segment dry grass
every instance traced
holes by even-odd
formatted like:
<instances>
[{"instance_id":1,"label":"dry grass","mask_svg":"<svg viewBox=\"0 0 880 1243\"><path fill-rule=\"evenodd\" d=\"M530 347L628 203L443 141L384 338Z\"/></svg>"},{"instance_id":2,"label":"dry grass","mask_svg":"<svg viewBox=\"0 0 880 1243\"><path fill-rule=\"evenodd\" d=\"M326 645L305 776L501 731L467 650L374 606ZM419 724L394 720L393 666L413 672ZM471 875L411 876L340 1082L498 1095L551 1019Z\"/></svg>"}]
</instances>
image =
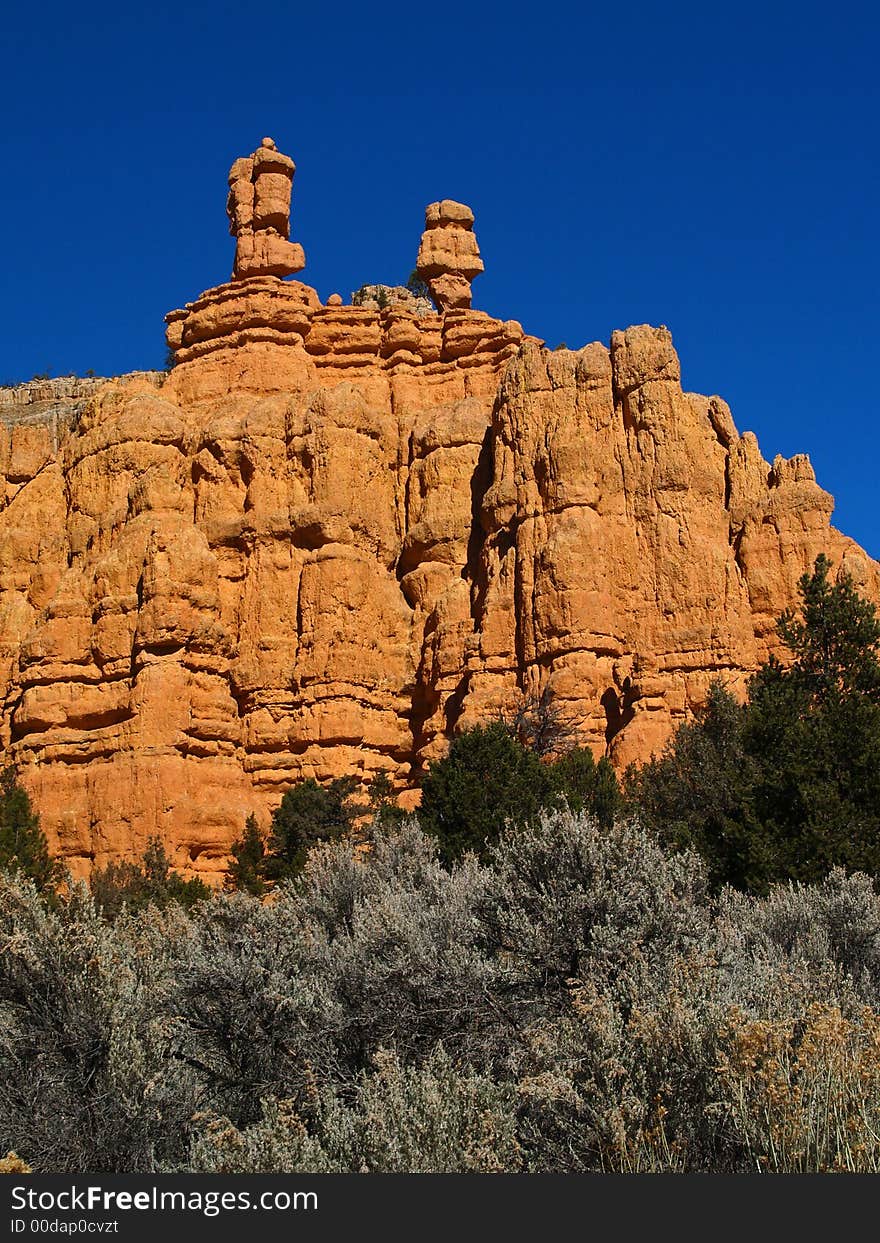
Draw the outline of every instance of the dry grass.
<instances>
[{"instance_id":1,"label":"dry grass","mask_svg":"<svg viewBox=\"0 0 880 1243\"><path fill-rule=\"evenodd\" d=\"M745 1147L756 1169L771 1172L877 1172L880 1168L880 1014L866 1006L855 1019L845 1018L837 1006L813 1004L798 1021L750 1020L736 1013L726 1034L718 1072L722 1098L726 1104L727 1121Z\"/></svg>"},{"instance_id":2,"label":"dry grass","mask_svg":"<svg viewBox=\"0 0 880 1243\"><path fill-rule=\"evenodd\" d=\"M19 1157L17 1153L13 1151L9 1151L4 1158L0 1158L0 1174L28 1174L33 1172L30 1166Z\"/></svg>"}]
</instances>

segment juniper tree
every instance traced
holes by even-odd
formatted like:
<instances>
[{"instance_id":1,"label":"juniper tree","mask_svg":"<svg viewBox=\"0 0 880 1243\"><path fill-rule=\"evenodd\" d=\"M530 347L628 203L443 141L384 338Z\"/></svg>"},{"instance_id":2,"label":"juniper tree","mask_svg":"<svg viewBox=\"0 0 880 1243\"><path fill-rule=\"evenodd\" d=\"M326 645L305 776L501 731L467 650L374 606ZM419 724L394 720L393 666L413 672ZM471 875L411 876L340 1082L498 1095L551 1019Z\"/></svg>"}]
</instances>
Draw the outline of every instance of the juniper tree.
<instances>
[{"instance_id":1,"label":"juniper tree","mask_svg":"<svg viewBox=\"0 0 880 1243\"><path fill-rule=\"evenodd\" d=\"M356 785L353 777L336 778L324 788L313 778L308 778L287 791L272 818L266 872L267 877L275 881L296 876L303 868L310 848L318 842L333 840L350 829L363 808L352 799Z\"/></svg>"},{"instance_id":2,"label":"juniper tree","mask_svg":"<svg viewBox=\"0 0 880 1243\"><path fill-rule=\"evenodd\" d=\"M235 841L231 849L233 860L229 865L228 880L231 888L244 891L258 897L264 895L266 888L266 847L264 837L260 830L254 815L250 814L246 820L242 838Z\"/></svg>"},{"instance_id":3,"label":"juniper tree","mask_svg":"<svg viewBox=\"0 0 880 1243\"><path fill-rule=\"evenodd\" d=\"M90 883L93 897L97 907L108 919L115 919L123 909L137 911L151 905L162 909L172 902L188 907L209 897L210 891L207 885L198 878L186 879L173 869L162 842L156 835L150 839L139 863L131 861L113 862L93 872Z\"/></svg>"},{"instance_id":4,"label":"juniper tree","mask_svg":"<svg viewBox=\"0 0 880 1243\"><path fill-rule=\"evenodd\" d=\"M830 561L819 555L812 573L800 579L801 609L785 611L776 628L794 658L786 665L773 658L751 679L745 719L745 746L760 763L760 778L755 792L756 808L778 848L778 879L790 876L803 881L819 880L835 865L880 875L880 626L873 603L860 596L850 577L841 574L835 583L829 581Z\"/></svg>"},{"instance_id":5,"label":"juniper tree","mask_svg":"<svg viewBox=\"0 0 880 1243\"><path fill-rule=\"evenodd\" d=\"M623 801L615 772L609 760L604 755L596 762L590 748L575 747L561 756L551 767L551 778L555 787L564 798L571 810L577 812L583 811L596 816L599 824L608 829L622 809Z\"/></svg>"},{"instance_id":6,"label":"juniper tree","mask_svg":"<svg viewBox=\"0 0 880 1243\"><path fill-rule=\"evenodd\" d=\"M483 856L507 823L527 823L554 800L556 792L549 768L541 762L536 753L521 745L504 721L496 721L484 727L479 726L465 731L454 739L446 756L431 766L423 782L419 819L423 827L438 839L442 856L448 862L471 850Z\"/></svg>"},{"instance_id":7,"label":"juniper tree","mask_svg":"<svg viewBox=\"0 0 880 1243\"><path fill-rule=\"evenodd\" d=\"M0 771L0 868L19 873L32 880L42 893L50 893L59 878L59 865L51 858L45 836L41 829L37 815L33 812L28 794L20 784L14 766L10 765Z\"/></svg>"},{"instance_id":8,"label":"juniper tree","mask_svg":"<svg viewBox=\"0 0 880 1243\"><path fill-rule=\"evenodd\" d=\"M763 890L768 876L777 871L775 846L766 836L754 807L757 763L744 747L745 714L741 704L719 680L710 684L706 702L692 721L681 725L661 756L653 759L639 769L629 768L625 783L628 798L638 809L641 818L669 848L696 850L703 858L715 886L727 883L745 889Z\"/></svg>"}]
</instances>

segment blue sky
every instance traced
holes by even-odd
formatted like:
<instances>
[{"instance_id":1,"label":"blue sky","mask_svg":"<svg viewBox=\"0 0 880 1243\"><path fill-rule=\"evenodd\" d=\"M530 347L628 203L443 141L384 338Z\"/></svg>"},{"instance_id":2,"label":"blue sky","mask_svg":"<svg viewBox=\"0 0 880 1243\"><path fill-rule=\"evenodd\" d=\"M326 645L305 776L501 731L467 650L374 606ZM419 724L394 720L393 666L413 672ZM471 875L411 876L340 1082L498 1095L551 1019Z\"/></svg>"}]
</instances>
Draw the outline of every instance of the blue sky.
<instances>
[{"instance_id":1,"label":"blue sky","mask_svg":"<svg viewBox=\"0 0 880 1243\"><path fill-rule=\"evenodd\" d=\"M269 133L296 161L292 236L307 249L306 279L324 296L372 281L404 282L414 264L426 202L449 196L471 204L487 272L475 284L475 304L557 344L581 345L633 323L665 323L673 332L688 389L727 398L740 430L755 430L766 457L809 451L820 483L837 497L834 523L880 557L880 518L876 510L878 314L880 19L873 5L664 3L516 5L318 4L54 4L6 8L0 103L5 228L0 333L0 382L91 369L101 374L163 365L163 313L228 277L233 254L224 212L227 167Z\"/></svg>"}]
</instances>

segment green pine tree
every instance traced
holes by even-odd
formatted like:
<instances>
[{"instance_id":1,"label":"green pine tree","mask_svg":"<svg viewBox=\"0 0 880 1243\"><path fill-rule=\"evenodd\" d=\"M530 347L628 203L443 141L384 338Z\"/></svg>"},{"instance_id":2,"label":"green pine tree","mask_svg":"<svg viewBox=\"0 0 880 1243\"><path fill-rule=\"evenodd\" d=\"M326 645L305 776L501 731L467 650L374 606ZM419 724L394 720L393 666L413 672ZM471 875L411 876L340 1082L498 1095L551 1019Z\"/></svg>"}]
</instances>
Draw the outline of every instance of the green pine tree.
<instances>
[{"instance_id":1,"label":"green pine tree","mask_svg":"<svg viewBox=\"0 0 880 1243\"><path fill-rule=\"evenodd\" d=\"M0 770L0 869L18 872L32 880L40 892L51 893L60 878L59 864L51 858L45 836L40 828L39 819L32 809L28 794L19 783L14 766L10 765Z\"/></svg>"},{"instance_id":2,"label":"green pine tree","mask_svg":"<svg viewBox=\"0 0 880 1243\"><path fill-rule=\"evenodd\" d=\"M793 878L805 882L820 880L835 865L880 875L880 625L873 604L861 597L850 578L842 574L835 583L829 581L830 561L820 555L812 573L800 579L801 608L787 611L778 621L778 632L793 655L787 666L772 658L751 680L745 718L745 745L761 766L755 793L755 806L777 851L777 879Z\"/></svg>"},{"instance_id":3,"label":"green pine tree","mask_svg":"<svg viewBox=\"0 0 880 1243\"><path fill-rule=\"evenodd\" d=\"M718 680L710 685L705 705L692 722L681 725L661 757L626 773L625 786L628 800L636 806L644 823L653 830L664 844L676 849L693 849L703 856L714 884L728 883L744 889L764 889L769 876L778 870L775 846L768 838L755 809L755 789L759 769L744 745L745 709Z\"/></svg>"},{"instance_id":4,"label":"green pine tree","mask_svg":"<svg viewBox=\"0 0 880 1243\"><path fill-rule=\"evenodd\" d=\"M622 808L623 801L616 775L612 766L606 757L601 757L597 764L590 748L573 747L553 763L550 769L551 778L558 793L564 797L571 810L577 812L586 812L595 816L603 827L610 828Z\"/></svg>"},{"instance_id":5,"label":"green pine tree","mask_svg":"<svg viewBox=\"0 0 880 1243\"><path fill-rule=\"evenodd\" d=\"M337 838L350 829L355 818L365 810L352 799L357 783L353 777L337 778L324 788L311 777L286 792L279 806L273 814L265 873L270 880L281 880L294 877L302 870L310 848L317 843Z\"/></svg>"},{"instance_id":6,"label":"green pine tree","mask_svg":"<svg viewBox=\"0 0 880 1243\"><path fill-rule=\"evenodd\" d=\"M712 689L705 710L696 721L681 727L661 758L628 775L628 793L640 807L643 818L669 844L693 847L706 858L713 880L761 893L781 881L817 882L836 866L880 876L880 626L874 606L860 596L850 577L829 581L830 561L820 554L811 573L800 578L800 608L786 611L778 620L778 632L791 654L787 663L772 657L749 682L747 702L741 706L719 686Z\"/></svg>"},{"instance_id":7,"label":"green pine tree","mask_svg":"<svg viewBox=\"0 0 880 1243\"><path fill-rule=\"evenodd\" d=\"M369 811L372 816L374 824L385 825L400 823L406 814L397 804L393 785L386 771L382 770L374 775L368 787Z\"/></svg>"},{"instance_id":8,"label":"green pine tree","mask_svg":"<svg viewBox=\"0 0 880 1243\"><path fill-rule=\"evenodd\" d=\"M557 792L550 769L535 754L515 739L503 720L467 730L454 739L446 756L432 765L423 782L419 819L424 829L438 838L442 857L449 862L471 850L485 858L488 850L508 822L519 824L527 823L555 801Z\"/></svg>"},{"instance_id":9,"label":"green pine tree","mask_svg":"<svg viewBox=\"0 0 880 1243\"><path fill-rule=\"evenodd\" d=\"M834 583L829 582L830 562L823 553L816 560L813 572L802 576L798 583L802 601L799 611L788 609L777 622L778 633L795 657L787 676L808 699L811 706L825 710L836 701L856 695L880 705L880 625L874 604L860 596L851 578L844 574Z\"/></svg>"},{"instance_id":10,"label":"green pine tree","mask_svg":"<svg viewBox=\"0 0 880 1243\"><path fill-rule=\"evenodd\" d=\"M250 814L246 820L242 838L233 843L231 850L233 859L229 867L229 882L232 888L245 891L259 897L266 892L266 844L254 815Z\"/></svg>"},{"instance_id":11,"label":"green pine tree","mask_svg":"<svg viewBox=\"0 0 880 1243\"><path fill-rule=\"evenodd\" d=\"M187 908L210 897L212 890L199 878L185 879L172 869L164 845L157 836L150 838L139 864L129 861L110 864L93 872L90 882L91 891L96 903L106 918L113 920L125 909L134 911L141 910L152 904L164 910L173 901Z\"/></svg>"}]
</instances>

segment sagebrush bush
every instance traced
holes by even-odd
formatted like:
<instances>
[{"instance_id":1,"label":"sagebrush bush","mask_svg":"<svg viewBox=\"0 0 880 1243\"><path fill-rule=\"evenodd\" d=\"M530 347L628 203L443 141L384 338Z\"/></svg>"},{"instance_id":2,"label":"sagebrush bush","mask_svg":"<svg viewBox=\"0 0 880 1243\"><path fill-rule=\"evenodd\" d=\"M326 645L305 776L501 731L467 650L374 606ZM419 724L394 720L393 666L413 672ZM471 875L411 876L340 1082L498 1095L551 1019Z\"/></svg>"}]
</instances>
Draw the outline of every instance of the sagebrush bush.
<instances>
[{"instance_id":1,"label":"sagebrush bush","mask_svg":"<svg viewBox=\"0 0 880 1243\"><path fill-rule=\"evenodd\" d=\"M880 903L870 878L862 874L847 875L837 868L821 883L809 886L794 883L778 886L761 902L727 889L720 897L715 924L720 952L725 962L728 997L734 1002L746 1004L760 1012L762 1003L776 1006L776 1017L782 1017L786 991L791 994L795 1008L814 1000L831 1001L846 1008L860 1008L863 1003L880 1007Z\"/></svg>"},{"instance_id":2,"label":"sagebrush bush","mask_svg":"<svg viewBox=\"0 0 880 1243\"><path fill-rule=\"evenodd\" d=\"M705 876L695 855L669 855L635 823L621 822L606 830L594 819L563 810L541 815L535 824L507 829L495 850L491 884L480 914L494 949L502 953L523 979L546 990L579 976L600 979L622 988L635 963L650 959L652 973L671 955L700 942L708 922Z\"/></svg>"},{"instance_id":3,"label":"sagebrush bush","mask_svg":"<svg viewBox=\"0 0 880 1243\"><path fill-rule=\"evenodd\" d=\"M152 926L119 920L114 927L101 917L86 889L78 885L58 904L46 905L30 882L0 874L0 1149L14 1149L37 1170L58 1172L97 1169L138 1172L153 1169L157 1155L179 1143L194 1102L185 1079L178 1076L170 1056L171 1015L159 1004L169 960L164 948L175 940L174 920L154 909Z\"/></svg>"},{"instance_id":4,"label":"sagebrush bush","mask_svg":"<svg viewBox=\"0 0 880 1243\"><path fill-rule=\"evenodd\" d=\"M708 1100L712 1042L718 1007L713 999L715 962L704 870L696 855L668 855L636 823L619 823L606 832L595 821L565 811L544 816L531 832L512 828L499 842L496 855L496 888L483 916L520 989L530 992L532 1021L524 1026L522 1040L511 1047L511 1067L519 1082L522 1133L532 1167L541 1170L639 1169L645 1164L642 1152L667 1114L679 1130L698 1130Z\"/></svg>"},{"instance_id":5,"label":"sagebrush bush","mask_svg":"<svg viewBox=\"0 0 880 1243\"><path fill-rule=\"evenodd\" d=\"M192 1145L191 1167L206 1173L361 1172L405 1173L512 1172L521 1164L511 1090L478 1075L461 1073L439 1046L421 1067L404 1067L397 1054L381 1050L375 1055L372 1074L362 1073L355 1084L350 1105L332 1088L316 1094L312 1104L297 1111L289 1101L266 1100L262 1120L241 1131L227 1119L210 1119Z\"/></svg>"},{"instance_id":6,"label":"sagebrush bush","mask_svg":"<svg viewBox=\"0 0 880 1243\"><path fill-rule=\"evenodd\" d=\"M726 890L712 897L700 858L667 852L634 821L603 827L587 814L556 810L502 833L486 863L469 854L447 867L415 820L377 826L369 853L342 839L313 848L297 878L280 884L266 902L246 893L216 895L188 910L174 904L104 917L82 886L48 904L21 876L0 878L0 1147L38 1171L326 1171L349 1170L712 1171L878 1169L880 1030L880 902L868 877L835 871L819 884L777 887L764 899Z\"/></svg>"},{"instance_id":7,"label":"sagebrush bush","mask_svg":"<svg viewBox=\"0 0 880 1243\"><path fill-rule=\"evenodd\" d=\"M370 1064L378 1049L392 1046L405 1061L426 1057L441 1039L455 1055L482 1061L484 1045L496 1036L497 1019L491 1000L497 965L481 946L482 929L476 907L490 875L470 858L450 873L439 864L435 844L413 824L377 832L372 854L365 859L342 841L315 847L299 880L281 886L268 905L242 894L219 896L192 922L190 938L178 947L165 1004L174 1016L174 1051L198 1080L202 1101L240 1126L258 1120L264 1097L299 1101L308 1083L349 1082Z\"/></svg>"},{"instance_id":8,"label":"sagebrush bush","mask_svg":"<svg viewBox=\"0 0 880 1243\"><path fill-rule=\"evenodd\" d=\"M201 918L190 923L188 936L178 944L160 1002L170 1019L171 1055L187 1069L202 1108L229 1116L236 1124L247 1125L260 1117L262 1099L272 1094L296 1100L308 1083L312 1058L329 1065L334 1057L334 1038L343 1017L314 961L314 949L295 920L247 895L220 896L205 908Z\"/></svg>"},{"instance_id":9,"label":"sagebrush bush","mask_svg":"<svg viewBox=\"0 0 880 1243\"><path fill-rule=\"evenodd\" d=\"M441 1040L452 1055L482 1063L498 1030L498 1012L493 1000L499 963L486 949L479 907L493 877L470 856L448 871L440 863L436 843L411 822L401 827L378 828L371 857L353 863L349 845L327 845L313 852L299 887L288 887L274 909L278 918L299 922L309 943L315 966L339 1008L342 1022L336 1037L336 1051L346 1073L366 1069L378 1048L393 1047L406 1060L425 1056Z\"/></svg>"}]
</instances>

